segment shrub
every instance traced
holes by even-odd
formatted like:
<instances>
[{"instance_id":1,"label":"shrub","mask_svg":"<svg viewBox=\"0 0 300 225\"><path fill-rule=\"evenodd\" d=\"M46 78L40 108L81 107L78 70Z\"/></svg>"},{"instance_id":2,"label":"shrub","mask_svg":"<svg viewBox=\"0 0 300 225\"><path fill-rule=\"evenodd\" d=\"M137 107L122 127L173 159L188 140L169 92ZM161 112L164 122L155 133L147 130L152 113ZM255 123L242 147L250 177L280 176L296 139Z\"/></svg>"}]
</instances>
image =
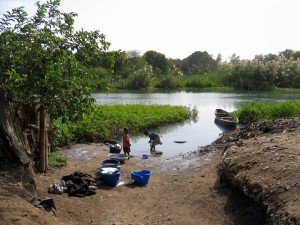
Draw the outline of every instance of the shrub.
<instances>
[{"instance_id":1,"label":"shrub","mask_svg":"<svg viewBox=\"0 0 300 225\"><path fill-rule=\"evenodd\" d=\"M63 156L56 154L58 153L53 152L48 154L48 163L50 167L55 167L57 168L65 166L67 161L67 158Z\"/></svg>"},{"instance_id":2,"label":"shrub","mask_svg":"<svg viewBox=\"0 0 300 225\"><path fill-rule=\"evenodd\" d=\"M168 75L164 77L157 82L155 86L157 88L167 88L165 89L177 88L182 87L182 84L176 79L172 76L170 75Z\"/></svg>"},{"instance_id":3,"label":"shrub","mask_svg":"<svg viewBox=\"0 0 300 225\"><path fill-rule=\"evenodd\" d=\"M153 74L152 68L151 66L146 64L143 68L139 69L136 71L130 74L127 80L125 85L129 88L137 89L142 88L148 88L150 84L151 79L154 75Z\"/></svg>"},{"instance_id":4,"label":"shrub","mask_svg":"<svg viewBox=\"0 0 300 225\"><path fill-rule=\"evenodd\" d=\"M234 112L234 114L238 116L241 123L244 124L263 120L270 119L281 118L296 117L300 116L300 101L291 101L289 102L284 102L272 103L274 102L257 103L255 102L247 103L240 109Z\"/></svg>"},{"instance_id":5,"label":"shrub","mask_svg":"<svg viewBox=\"0 0 300 225\"><path fill-rule=\"evenodd\" d=\"M254 108L246 107L239 111L238 116L240 123L245 124L261 120L262 117L261 112L261 111L256 108Z\"/></svg>"},{"instance_id":6,"label":"shrub","mask_svg":"<svg viewBox=\"0 0 300 225\"><path fill-rule=\"evenodd\" d=\"M50 138L51 146L54 149L61 146L65 146L72 142L74 139L75 138L73 132L70 130L72 123L65 121L64 123L61 117L60 118L53 120L53 132Z\"/></svg>"}]
</instances>

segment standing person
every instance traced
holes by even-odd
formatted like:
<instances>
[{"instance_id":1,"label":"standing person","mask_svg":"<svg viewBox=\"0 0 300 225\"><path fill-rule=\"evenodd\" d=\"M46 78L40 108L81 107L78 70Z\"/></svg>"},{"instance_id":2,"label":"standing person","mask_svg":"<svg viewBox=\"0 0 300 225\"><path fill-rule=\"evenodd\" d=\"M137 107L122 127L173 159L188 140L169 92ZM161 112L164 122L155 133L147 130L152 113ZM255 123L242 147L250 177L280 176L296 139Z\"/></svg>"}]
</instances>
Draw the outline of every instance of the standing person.
<instances>
[{"instance_id":1,"label":"standing person","mask_svg":"<svg viewBox=\"0 0 300 225\"><path fill-rule=\"evenodd\" d=\"M150 139L148 143L150 143L150 150L151 152L155 152L155 146L159 144L161 145L162 144L159 134L151 132L150 134L148 131L144 131L144 133L147 137L148 135Z\"/></svg>"},{"instance_id":2,"label":"standing person","mask_svg":"<svg viewBox=\"0 0 300 225\"><path fill-rule=\"evenodd\" d=\"M124 129L123 138L123 148L124 154L128 156L129 159L130 153L130 145L131 147L129 135L128 132L129 134L129 130L126 126Z\"/></svg>"}]
</instances>

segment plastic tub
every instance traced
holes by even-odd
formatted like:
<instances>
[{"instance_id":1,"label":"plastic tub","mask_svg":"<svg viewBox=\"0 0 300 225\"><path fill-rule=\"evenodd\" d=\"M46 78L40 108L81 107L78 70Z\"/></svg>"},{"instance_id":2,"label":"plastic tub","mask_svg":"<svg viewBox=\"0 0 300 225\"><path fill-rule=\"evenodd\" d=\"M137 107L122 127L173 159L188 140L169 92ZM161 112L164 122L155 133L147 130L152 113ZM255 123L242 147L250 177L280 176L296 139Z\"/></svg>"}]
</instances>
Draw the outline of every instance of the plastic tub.
<instances>
[{"instance_id":1,"label":"plastic tub","mask_svg":"<svg viewBox=\"0 0 300 225\"><path fill-rule=\"evenodd\" d=\"M116 171L118 172L110 173L102 173L103 182L106 184L110 186L116 186L118 184L121 172L122 171Z\"/></svg>"},{"instance_id":2,"label":"plastic tub","mask_svg":"<svg viewBox=\"0 0 300 225\"><path fill-rule=\"evenodd\" d=\"M120 164L120 161L116 159L111 159L107 160L102 161L101 165L102 164L103 165L116 166Z\"/></svg>"},{"instance_id":3,"label":"plastic tub","mask_svg":"<svg viewBox=\"0 0 300 225\"><path fill-rule=\"evenodd\" d=\"M149 155L147 154L142 154L142 159L148 159Z\"/></svg>"},{"instance_id":4,"label":"plastic tub","mask_svg":"<svg viewBox=\"0 0 300 225\"><path fill-rule=\"evenodd\" d=\"M110 159L119 160L121 163L128 159L128 156L124 154L116 153L112 153L114 154L109 154L109 157Z\"/></svg>"},{"instance_id":5,"label":"plastic tub","mask_svg":"<svg viewBox=\"0 0 300 225\"><path fill-rule=\"evenodd\" d=\"M101 170L105 168L115 168L120 169L120 166L119 165L115 165L105 164L106 165L101 165L97 168L100 170Z\"/></svg>"},{"instance_id":6,"label":"plastic tub","mask_svg":"<svg viewBox=\"0 0 300 225\"><path fill-rule=\"evenodd\" d=\"M147 170L143 170L139 172L133 171L131 171L131 174L134 184L142 186L147 185L149 181L150 177L150 176L152 173L151 171Z\"/></svg>"},{"instance_id":7,"label":"plastic tub","mask_svg":"<svg viewBox=\"0 0 300 225\"><path fill-rule=\"evenodd\" d=\"M109 145L110 153L120 153L122 149L122 147L118 144L114 144L116 145Z\"/></svg>"}]
</instances>

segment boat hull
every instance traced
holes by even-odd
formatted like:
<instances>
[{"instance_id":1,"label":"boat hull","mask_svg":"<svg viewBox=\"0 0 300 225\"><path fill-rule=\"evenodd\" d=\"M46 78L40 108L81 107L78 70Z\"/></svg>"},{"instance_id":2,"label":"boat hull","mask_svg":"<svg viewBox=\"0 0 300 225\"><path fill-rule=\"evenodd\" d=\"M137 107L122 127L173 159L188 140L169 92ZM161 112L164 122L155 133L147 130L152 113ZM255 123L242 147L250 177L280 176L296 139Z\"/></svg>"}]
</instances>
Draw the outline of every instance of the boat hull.
<instances>
[{"instance_id":1,"label":"boat hull","mask_svg":"<svg viewBox=\"0 0 300 225\"><path fill-rule=\"evenodd\" d=\"M237 117L226 111L221 109L216 109L215 112L215 122L219 124L220 125L230 127L236 126L238 123L239 122Z\"/></svg>"}]
</instances>

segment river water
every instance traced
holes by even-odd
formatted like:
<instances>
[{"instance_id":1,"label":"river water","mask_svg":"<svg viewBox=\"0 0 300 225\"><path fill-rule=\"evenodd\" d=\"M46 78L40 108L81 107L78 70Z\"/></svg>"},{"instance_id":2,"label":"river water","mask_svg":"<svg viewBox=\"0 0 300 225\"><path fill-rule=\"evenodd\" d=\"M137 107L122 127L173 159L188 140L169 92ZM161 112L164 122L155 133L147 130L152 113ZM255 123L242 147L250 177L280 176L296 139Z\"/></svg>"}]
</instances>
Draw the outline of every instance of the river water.
<instances>
[{"instance_id":1,"label":"river water","mask_svg":"<svg viewBox=\"0 0 300 225\"><path fill-rule=\"evenodd\" d=\"M163 144L156 147L155 149L163 152L162 157L169 157L197 150L203 146L210 145L225 129L214 123L214 112L216 108L222 108L227 111L231 112L239 108L248 101L264 102L269 101L274 102L281 101L300 100L300 93L287 93L257 92L229 93L190 91L162 92L153 92L143 91L135 92L121 91L113 93L93 93L92 98L93 96L98 104L157 104L180 105L195 107L198 109L198 117L195 121L189 120L179 123L161 127L150 130L152 132L160 133ZM132 155L150 154L150 148L148 142L149 138L141 133L131 137L131 151ZM174 143L179 141L184 143Z\"/></svg>"}]
</instances>

